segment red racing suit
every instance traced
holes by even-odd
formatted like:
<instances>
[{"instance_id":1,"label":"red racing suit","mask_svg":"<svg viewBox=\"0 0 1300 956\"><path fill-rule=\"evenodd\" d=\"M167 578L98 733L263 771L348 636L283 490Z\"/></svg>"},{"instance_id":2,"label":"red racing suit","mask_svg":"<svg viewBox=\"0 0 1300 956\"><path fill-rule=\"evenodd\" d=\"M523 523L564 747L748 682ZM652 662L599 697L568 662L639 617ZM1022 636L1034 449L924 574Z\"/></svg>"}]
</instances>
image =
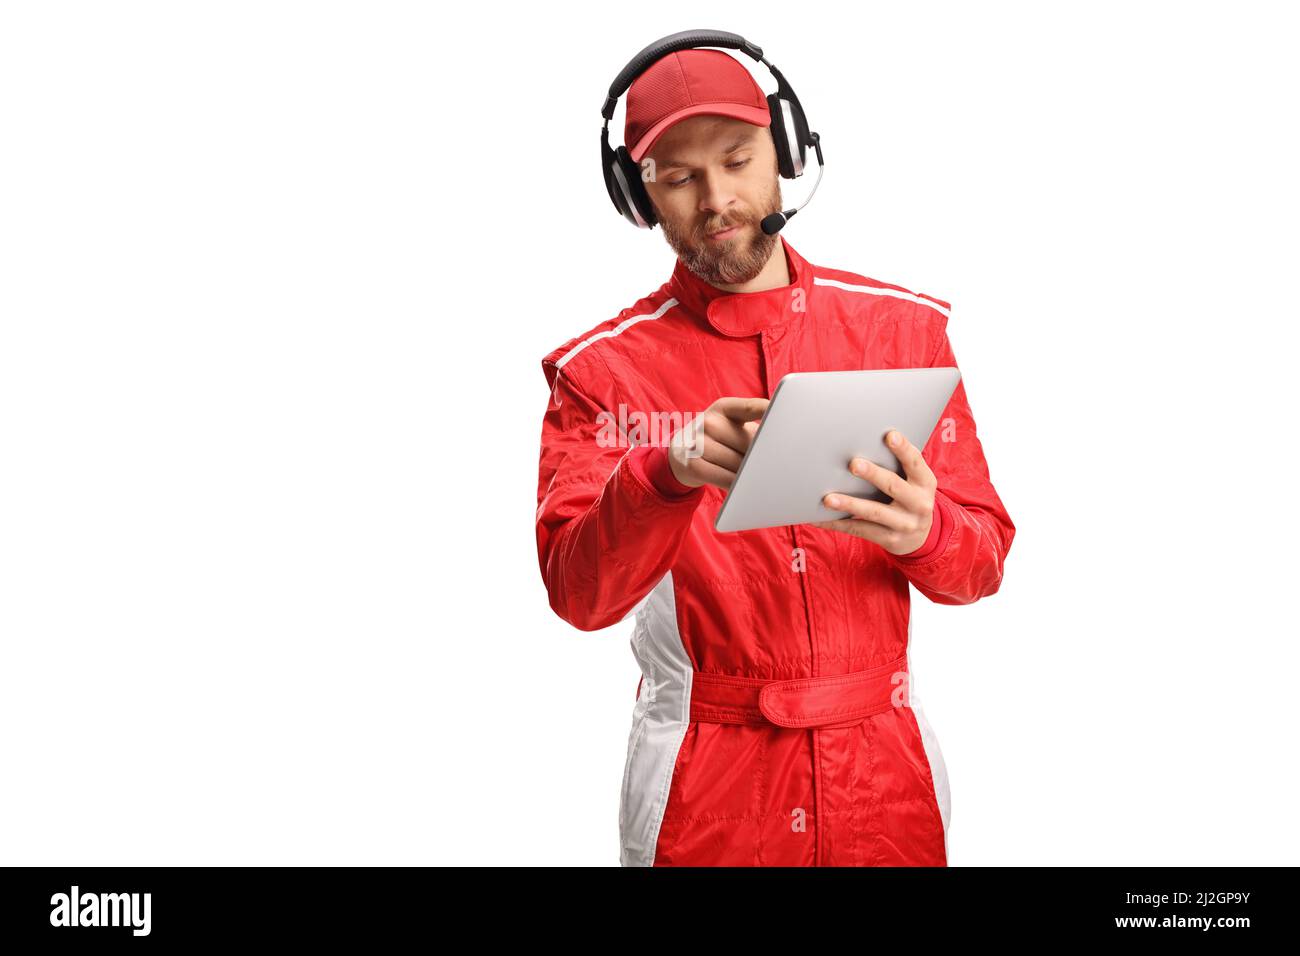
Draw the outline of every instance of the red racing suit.
<instances>
[{"instance_id":1,"label":"red racing suit","mask_svg":"<svg viewBox=\"0 0 1300 956\"><path fill-rule=\"evenodd\" d=\"M554 613L584 632L608 627L636 614L630 643L642 673L633 712L620 804L622 865L946 865L950 799L942 753L908 681L909 585L940 604L967 604L997 592L1015 529L990 479L963 382L959 383L922 453L938 480L931 538L911 555L894 555L868 540L807 524L721 534L712 527L726 492L712 485L690 488L674 479L666 459L667 426L656 436L645 420L676 424L666 413L700 413L721 396L771 397L786 372L957 366L946 331L949 303L873 279L808 263L781 237L792 284L758 292L730 294L698 279L678 259L671 280L614 317L557 347L541 361L551 392L542 426L536 530L540 569Z\"/></svg>"}]
</instances>

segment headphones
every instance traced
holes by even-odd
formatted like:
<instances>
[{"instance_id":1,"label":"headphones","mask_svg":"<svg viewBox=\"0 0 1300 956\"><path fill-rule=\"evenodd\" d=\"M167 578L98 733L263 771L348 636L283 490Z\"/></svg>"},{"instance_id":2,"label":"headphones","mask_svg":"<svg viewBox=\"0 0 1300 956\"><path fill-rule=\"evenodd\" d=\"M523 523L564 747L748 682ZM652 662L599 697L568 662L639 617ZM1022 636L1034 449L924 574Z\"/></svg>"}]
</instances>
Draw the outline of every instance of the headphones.
<instances>
[{"instance_id":1,"label":"headphones","mask_svg":"<svg viewBox=\"0 0 1300 956\"><path fill-rule=\"evenodd\" d=\"M762 49L734 33L712 30L688 30L664 37L646 46L621 71L611 85L601 112L604 119L601 135L601 164L607 192L617 211L632 224L641 228L653 228L658 220L641 176L640 166L632 160L625 144L614 150L609 145L609 126L618 98L629 89L634 81L661 57L680 50L704 47L719 47L738 50L763 63L777 80L778 91L766 97L772 122L770 127L776 149L780 177L793 180L803 175L807 147L812 145L818 156L818 179L807 199L797 208L773 214L762 221L763 232L774 235L811 198L820 182L823 164L819 133L809 131L805 115L796 95L779 70L764 58Z\"/></svg>"}]
</instances>

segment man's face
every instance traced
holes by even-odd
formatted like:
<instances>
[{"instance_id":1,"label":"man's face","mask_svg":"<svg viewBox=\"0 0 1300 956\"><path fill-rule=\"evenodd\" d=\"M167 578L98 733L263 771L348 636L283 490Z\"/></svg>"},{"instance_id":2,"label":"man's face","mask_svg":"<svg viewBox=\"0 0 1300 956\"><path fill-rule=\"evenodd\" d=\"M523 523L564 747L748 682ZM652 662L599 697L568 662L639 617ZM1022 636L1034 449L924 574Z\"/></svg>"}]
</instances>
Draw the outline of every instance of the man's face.
<instances>
[{"instance_id":1,"label":"man's face","mask_svg":"<svg viewBox=\"0 0 1300 956\"><path fill-rule=\"evenodd\" d=\"M658 215L666 240L693 274L714 285L742 284L757 276L770 257L779 237L761 232L760 220L782 208L776 152L769 129L727 117L703 115L680 120L661 136L641 163L644 171L647 158L653 159L654 178L644 183Z\"/></svg>"}]
</instances>

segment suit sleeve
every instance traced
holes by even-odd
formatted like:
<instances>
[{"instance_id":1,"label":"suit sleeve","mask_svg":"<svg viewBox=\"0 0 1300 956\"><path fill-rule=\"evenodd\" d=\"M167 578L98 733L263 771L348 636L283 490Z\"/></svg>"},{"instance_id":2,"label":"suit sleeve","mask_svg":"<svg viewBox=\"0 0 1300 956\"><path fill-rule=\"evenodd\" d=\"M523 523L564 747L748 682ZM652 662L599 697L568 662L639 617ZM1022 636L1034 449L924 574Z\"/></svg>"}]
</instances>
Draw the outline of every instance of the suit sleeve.
<instances>
[{"instance_id":1,"label":"suit sleeve","mask_svg":"<svg viewBox=\"0 0 1300 956\"><path fill-rule=\"evenodd\" d=\"M935 603L953 605L968 604L995 593L1001 585L1004 566L1016 529L992 483L971 409L967 401L964 379L960 380L922 454L937 478L934 521L940 522L940 531L934 544L907 555L890 555L893 563L923 595ZM957 362L944 324L940 331L940 340L930 367L957 367Z\"/></svg>"},{"instance_id":2,"label":"suit sleeve","mask_svg":"<svg viewBox=\"0 0 1300 956\"><path fill-rule=\"evenodd\" d=\"M646 596L673 565L705 490L701 486L681 495L667 495L648 479L645 459L651 446L626 447L613 423L614 415L591 398L566 370L544 361L543 368L552 389L542 426L536 528L539 566L552 608L558 616L583 631L594 631L620 622Z\"/></svg>"}]
</instances>

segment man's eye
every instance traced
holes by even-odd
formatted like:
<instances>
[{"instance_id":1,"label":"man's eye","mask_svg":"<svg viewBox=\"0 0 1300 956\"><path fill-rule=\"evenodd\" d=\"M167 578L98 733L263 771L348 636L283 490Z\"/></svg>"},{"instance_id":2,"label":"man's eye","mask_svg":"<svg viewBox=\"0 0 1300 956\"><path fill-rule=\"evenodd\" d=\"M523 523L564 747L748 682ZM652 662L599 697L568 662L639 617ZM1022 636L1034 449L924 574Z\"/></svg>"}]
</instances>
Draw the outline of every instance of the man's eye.
<instances>
[{"instance_id":1,"label":"man's eye","mask_svg":"<svg viewBox=\"0 0 1300 956\"><path fill-rule=\"evenodd\" d=\"M667 185L673 188L678 188L684 185L692 178L688 176L682 179L667 181ZM746 159L727 164L727 168L732 169L738 169L743 167L749 163L751 159L747 158Z\"/></svg>"}]
</instances>

